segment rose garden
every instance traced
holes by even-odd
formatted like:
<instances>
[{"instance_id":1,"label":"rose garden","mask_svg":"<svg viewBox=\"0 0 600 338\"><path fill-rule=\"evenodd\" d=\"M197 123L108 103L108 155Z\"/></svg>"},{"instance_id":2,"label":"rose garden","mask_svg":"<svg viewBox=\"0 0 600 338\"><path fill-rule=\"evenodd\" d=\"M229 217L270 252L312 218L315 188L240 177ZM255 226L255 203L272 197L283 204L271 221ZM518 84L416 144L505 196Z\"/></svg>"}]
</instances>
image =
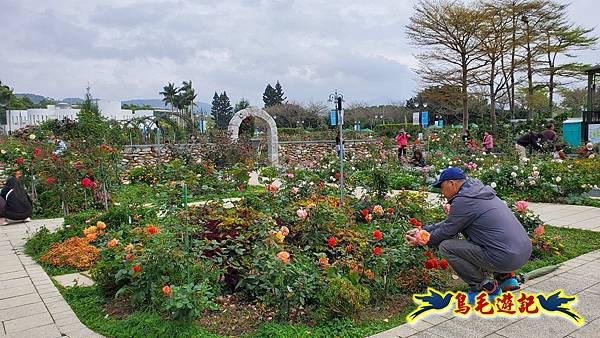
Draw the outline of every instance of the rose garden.
<instances>
[{"instance_id":1,"label":"rose garden","mask_svg":"<svg viewBox=\"0 0 600 338\"><path fill-rule=\"evenodd\" d=\"M530 262L517 272L521 273L556 264L600 247L600 236L593 231L566 229L545 224L528 207L528 202L541 202L598 205L598 201L587 195L600 183L600 161L597 157L580 158L575 150L566 160L552 160L551 156L538 152L524 162L517 159L511 140L498 140L496 153L485 153L475 141L465 146L456 130L443 128L425 133L425 138L410 143L409 150L421 149L426 154L427 166L415 169L398 160L394 140L382 132L361 135L361 152L348 146L345 154L344 199L340 199L339 183L341 176L333 143L327 146L316 163L279 158L279 166L271 166L245 141L229 142L227 135L212 134L205 144L188 146L207 148L198 155L174 145L155 145L172 149L152 165L135 165L135 156L124 161L126 132L99 119L91 122L84 119L65 126L59 120L25 130L2 141L0 158L6 176L18 176L34 199L34 218L64 217L64 225L53 231L43 228L29 236L25 250L53 277L82 271L94 281L92 286L56 286L84 325L104 336L334 336L366 336L400 325L414 306L410 297L431 287L443 290L465 290L465 286L435 249L427 246L425 233L420 247L407 246L404 232L443 219L449 205L431 202L429 187L443 167L456 166L494 188L499 196L508 203L529 234L534 247ZM63 139L69 146L59 150L49 139Z\"/></svg>"}]
</instances>

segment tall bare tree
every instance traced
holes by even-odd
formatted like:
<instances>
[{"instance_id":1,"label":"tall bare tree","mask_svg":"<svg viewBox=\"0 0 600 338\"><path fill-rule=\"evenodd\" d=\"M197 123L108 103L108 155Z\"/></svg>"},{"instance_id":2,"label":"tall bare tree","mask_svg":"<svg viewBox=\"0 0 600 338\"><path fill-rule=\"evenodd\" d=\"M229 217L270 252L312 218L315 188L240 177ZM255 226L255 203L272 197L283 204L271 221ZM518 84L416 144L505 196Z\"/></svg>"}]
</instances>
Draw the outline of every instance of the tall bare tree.
<instances>
[{"instance_id":1,"label":"tall bare tree","mask_svg":"<svg viewBox=\"0 0 600 338\"><path fill-rule=\"evenodd\" d=\"M427 50L416 57L422 62L418 72L426 83L434 85L459 85L461 89L463 120L463 128L468 128L469 121L468 96L469 85L473 82L472 73L485 65L481 60L481 52L478 46L476 36L482 25L482 13L477 9L467 5L460 1L432 0L421 0L415 6L415 12L411 17L407 29L407 35L413 45L423 47Z\"/></svg>"}]
</instances>

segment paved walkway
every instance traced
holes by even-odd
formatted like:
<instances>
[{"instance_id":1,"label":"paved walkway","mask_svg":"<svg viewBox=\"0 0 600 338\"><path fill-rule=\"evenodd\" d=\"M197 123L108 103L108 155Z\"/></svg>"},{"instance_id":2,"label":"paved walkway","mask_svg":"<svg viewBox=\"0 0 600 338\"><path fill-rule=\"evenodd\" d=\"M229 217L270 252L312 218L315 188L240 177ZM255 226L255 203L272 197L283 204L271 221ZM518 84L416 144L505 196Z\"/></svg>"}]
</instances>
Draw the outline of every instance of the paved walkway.
<instances>
[{"instance_id":1,"label":"paved walkway","mask_svg":"<svg viewBox=\"0 0 600 338\"><path fill-rule=\"evenodd\" d=\"M0 320L2 324L0 331L0 337L38 338L71 337L100 337L81 323L42 268L22 252L26 237L44 225L52 231L63 224L63 219L48 219L0 226Z\"/></svg>"}]
</instances>

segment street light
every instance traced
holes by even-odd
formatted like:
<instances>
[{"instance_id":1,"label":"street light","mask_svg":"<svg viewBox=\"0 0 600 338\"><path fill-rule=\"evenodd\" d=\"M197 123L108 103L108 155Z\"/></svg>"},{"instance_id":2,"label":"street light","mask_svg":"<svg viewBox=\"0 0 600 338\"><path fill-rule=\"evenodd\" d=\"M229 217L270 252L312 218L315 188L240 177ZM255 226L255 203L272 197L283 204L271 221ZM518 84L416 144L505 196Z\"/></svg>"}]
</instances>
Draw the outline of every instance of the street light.
<instances>
[{"instance_id":1,"label":"street light","mask_svg":"<svg viewBox=\"0 0 600 338\"><path fill-rule=\"evenodd\" d=\"M343 111L342 106L343 100L343 94L338 94L337 89L335 92L329 95L329 102L333 102L334 104L337 115L340 151L339 150L340 170L340 183L339 187L340 191L340 206L344 205L344 168L343 164L344 160L344 151L343 128Z\"/></svg>"}]
</instances>

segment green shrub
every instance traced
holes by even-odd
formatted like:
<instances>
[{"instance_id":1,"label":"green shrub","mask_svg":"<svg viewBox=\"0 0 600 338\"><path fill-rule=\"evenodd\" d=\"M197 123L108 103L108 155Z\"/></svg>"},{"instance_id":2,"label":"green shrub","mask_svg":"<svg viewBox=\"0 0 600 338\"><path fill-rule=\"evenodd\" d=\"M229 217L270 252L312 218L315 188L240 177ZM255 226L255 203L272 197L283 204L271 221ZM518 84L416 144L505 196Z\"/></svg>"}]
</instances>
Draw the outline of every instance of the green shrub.
<instances>
[{"instance_id":1,"label":"green shrub","mask_svg":"<svg viewBox=\"0 0 600 338\"><path fill-rule=\"evenodd\" d=\"M333 316L351 316L363 310L369 302L370 298L369 290L365 287L360 285L354 285L348 278L336 278L329 281L328 286L323 295L322 303Z\"/></svg>"}]
</instances>

